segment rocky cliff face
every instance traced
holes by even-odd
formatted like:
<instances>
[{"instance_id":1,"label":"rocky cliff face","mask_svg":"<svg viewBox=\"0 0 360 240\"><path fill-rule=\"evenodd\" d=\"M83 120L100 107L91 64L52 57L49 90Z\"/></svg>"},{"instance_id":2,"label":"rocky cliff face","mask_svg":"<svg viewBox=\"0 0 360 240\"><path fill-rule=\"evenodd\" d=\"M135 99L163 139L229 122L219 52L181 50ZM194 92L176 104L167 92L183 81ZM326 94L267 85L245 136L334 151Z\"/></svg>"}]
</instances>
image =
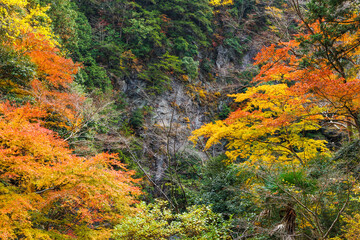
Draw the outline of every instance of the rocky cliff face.
<instances>
[{"instance_id":1,"label":"rocky cliff face","mask_svg":"<svg viewBox=\"0 0 360 240\"><path fill-rule=\"evenodd\" d=\"M85 67L82 71L81 83L90 90L100 88L104 93L108 88L115 90L127 107L115 107L112 114L121 116L122 120L114 125L128 124L134 134L130 136L122 136L121 127L116 126L97 135L97 139L106 151L123 151L144 168L151 180L160 185L169 179L175 181L173 175L181 170L181 163L191 159L191 166L200 164L223 149L214 149L207 155L202 151L203 145L197 149L187 140L192 131L213 120L226 118L227 114L236 108L228 94L243 91L257 71L252 65L254 57L261 47L263 40L258 33L263 31L265 4L256 3L252 0L236 0L227 4L210 5L208 0L190 1L186 0L124 1L79 1L71 7L78 13L75 20L77 43L70 47L75 60L83 62Z\"/></svg>"},{"instance_id":2,"label":"rocky cliff face","mask_svg":"<svg viewBox=\"0 0 360 240\"><path fill-rule=\"evenodd\" d=\"M209 81L209 76L201 72L199 77L191 82L181 81L172 78L169 90L161 94L153 95L149 94L146 89L146 83L135 76L122 81L121 88L125 95L130 107L128 111L133 111L138 108L145 108L151 110L145 115L144 124L141 129L137 131L141 143L142 153L141 164L148 167L151 175L156 183L161 183L166 176L168 168L175 163L171 162L178 157L185 158L194 158L198 159L199 163L204 162L210 157L201 150L203 146L198 149L194 147L192 143L187 140L192 131L218 117L223 110L231 101L227 94L239 91L247 84L249 79L234 78L235 73L240 76L249 72L256 71L252 66L253 58L258 50L252 49L241 56L238 56L230 49L221 45L216 48L215 53L211 53L215 61L213 68L213 74L217 76L214 81ZM214 155L218 152L214 149Z\"/></svg>"}]
</instances>

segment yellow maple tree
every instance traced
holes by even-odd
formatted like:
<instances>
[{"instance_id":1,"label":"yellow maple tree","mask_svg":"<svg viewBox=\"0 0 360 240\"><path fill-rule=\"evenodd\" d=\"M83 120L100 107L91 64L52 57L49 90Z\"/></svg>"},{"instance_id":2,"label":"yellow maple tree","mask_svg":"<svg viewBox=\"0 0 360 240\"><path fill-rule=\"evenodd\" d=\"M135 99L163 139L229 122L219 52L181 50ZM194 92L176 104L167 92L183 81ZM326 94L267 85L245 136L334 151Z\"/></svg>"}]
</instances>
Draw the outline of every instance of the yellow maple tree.
<instances>
[{"instance_id":1,"label":"yellow maple tree","mask_svg":"<svg viewBox=\"0 0 360 240\"><path fill-rule=\"evenodd\" d=\"M320 128L319 122L322 118L320 114L322 109L318 107L311 105L307 99L293 96L293 94L287 85L283 84L276 85L262 85L250 88L245 93L235 94L230 96L235 97L235 101L244 105L231 114L226 120L208 124L193 132L193 136L190 139L195 142L202 136L207 138L206 149L224 140L228 141L226 145L227 149L226 154L231 162L240 159L252 165L261 163L269 165L279 162L293 164L304 164L318 154L326 154L327 150L325 145L326 141L319 139L312 139L306 135L306 131L314 131Z\"/></svg>"},{"instance_id":2,"label":"yellow maple tree","mask_svg":"<svg viewBox=\"0 0 360 240\"><path fill-rule=\"evenodd\" d=\"M20 39L27 34L31 33L37 36L41 36L54 45L58 43L54 39L54 35L51 29L51 18L45 13L50 7L42 7L37 4L31 4L26 0L2 0L0 6L0 21L2 22L0 30L5 33L1 35L3 43L10 44L14 42L15 40Z\"/></svg>"}]
</instances>

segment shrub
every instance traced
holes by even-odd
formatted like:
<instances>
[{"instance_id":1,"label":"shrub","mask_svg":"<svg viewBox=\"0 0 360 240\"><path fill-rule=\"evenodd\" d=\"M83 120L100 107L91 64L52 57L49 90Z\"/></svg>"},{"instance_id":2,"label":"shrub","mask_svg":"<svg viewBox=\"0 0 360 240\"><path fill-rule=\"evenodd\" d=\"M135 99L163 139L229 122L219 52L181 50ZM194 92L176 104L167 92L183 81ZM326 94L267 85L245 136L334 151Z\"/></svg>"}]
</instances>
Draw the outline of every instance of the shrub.
<instances>
[{"instance_id":1,"label":"shrub","mask_svg":"<svg viewBox=\"0 0 360 240\"><path fill-rule=\"evenodd\" d=\"M181 239L204 239L231 239L229 233L230 221L224 221L220 215L211 211L210 207L206 206L193 206L189 208L187 212L176 214L166 208L167 202L160 201L156 203L147 205L143 202L138 206L141 210L137 215L125 217L122 222L122 224L116 226L113 235L113 239L130 240L163 240L168 239L171 237L178 237Z\"/></svg>"},{"instance_id":2,"label":"shrub","mask_svg":"<svg viewBox=\"0 0 360 240\"><path fill-rule=\"evenodd\" d=\"M198 75L198 73L199 61L195 61L192 57L183 57L181 61L182 65L185 70L186 74L187 74L193 79L195 79Z\"/></svg>"}]
</instances>

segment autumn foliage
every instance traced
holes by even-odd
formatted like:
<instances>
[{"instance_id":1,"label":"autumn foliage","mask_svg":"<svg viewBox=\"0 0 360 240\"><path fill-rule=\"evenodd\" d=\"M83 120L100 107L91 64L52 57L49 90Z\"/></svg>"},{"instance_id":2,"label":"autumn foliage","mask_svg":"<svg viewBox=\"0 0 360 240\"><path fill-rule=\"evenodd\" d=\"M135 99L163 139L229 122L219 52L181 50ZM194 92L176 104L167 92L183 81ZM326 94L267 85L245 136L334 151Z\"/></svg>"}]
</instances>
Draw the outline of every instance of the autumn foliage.
<instances>
[{"instance_id":1,"label":"autumn foliage","mask_svg":"<svg viewBox=\"0 0 360 240\"><path fill-rule=\"evenodd\" d=\"M20 83L10 78L5 80L17 89L17 104L6 101L0 103L0 239L70 239L78 236L84 239L108 239L111 233L111 228L120 221L122 217L133 213L136 209L132 207L141 191L136 185L138 181L133 178L134 172L127 170L125 165L120 162L116 155L104 153L91 157L84 158L74 155L66 142L56 133L46 128L63 128L70 132L76 132L83 122L81 109L86 97L73 90L71 84L81 65L75 63L61 52L51 28L51 21L46 12L49 7L41 7L34 3L23 0L9 0L0 2L0 18L2 23L0 35L3 47L7 49L16 57L29 61L35 72L26 75L27 80ZM25 66L17 66L20 73L28 71Z\"/></svg>"},{"instance_id":2,"label":"autumn foliage","mask_svg":"<svg viewBox=\"0 0 360 240\"><path fill-rule=\"evenodd\" d=\"M348 19L318 18L303 20L300 33L294 36L292 40L264 47L256 57L254 64L261 67L259 74L253 80L254 87L248 88L246 92L232 95L241 107L231 114L228 119L208 124L193 132L192 139L195 143L200 136L204 136L207 140L206 149L227 139L227 155L230 160L242 159L251 163L258 161L267 163L284 162L302 164L318 155L328 151L324 140L310 137L307 133L320 129L320 123L326 123L347 131L351 135L355 132L360 132L359 112L360 108L360 80L358 74L359 67L357 58L360 52L358 20L355 13L349 10ZM351 24L352 28L347 27ZM325 8L330 6L321 6Z\"/></svg>"},{"instance_id":3,"label":"autumn foliage","mask_svg":"<svg viewBox=\"0 0 360 240\"><path fill-rule=\"evenodd\" d=\"M272 45L263 49L261 53L255 58L257 65L262 65L260 73L254 80L259 83L268 83L275 82L291 84L292 95L302 96L311 100L313 105L320 105L324 107L323 116L329 120L345 121L344 117L349 117L353 119L352 125L358 128L357 118L355 116L359 109L360 91L360 81L356 75L349 74L354 70L350 68L346 77L341 74L325 60L318 58L314 61L309 54L298 57L296 53L301 51L300 43L297 39L286 43L282 43L278 46ZM310 36L300 36L305 39ZM316 24L312 28L317 29Z\"/></svg>"},{"instance_id":4,"label":"autumn foliage","mask_svg":"<svg viewBox=\"0 0 360 240\"><path fill-rule=\"evenodd\" d=\"M243 93L229 95L234 98L238 108L225 120L209 123L194 131L190 139L196 143L203 137L206 143L205 150L218 145L224 145L227 163L238 163L240 177L243 173L245 179L239 190L243 197L241 202L252 198L250 212L256 206L262 210L244 232L253 227L256 233L263 233L270 238L278 234L278 239L306 239L310 237L316 239L341 239L330 237L339 236L349 239L358 239L359 217L357 213L358 199L358 140L348 147L344 146L335 154L326 140L331 139L326 131L340 137L343 142L358 139L360 135L360 78L359 73L360 41L360 22L358 1L326 1L310 0L304 3L294 0L290 0L291 10L297 14L297 34L289 36L290 40L280 41L262 48L255 58L254 65L259 66L259 72ZM279 211L280 219L270 222L274 217L273 211Z\"/></svg>"},{"instance_id":5,"label":"autumn foliage","mask_svg":"<svg viewBox=\"0 0 360 240\"><path fill-rule=\"evenodd\" d=\"M16 42L15 46L18 51L29 57L32 62L37 66L36 76L31 82L29 92L35 99L38 106L47 111L51 115L47 117L54 119L53 121L48 121L47 123L50 127L53 126L63 127L69 131L77 131L81 124L81 107L85 100L85 98L78 93L71 91L70 85L73 81L73 76L78 72L80 65L79 63L75 63L71 60L63 57L59 49L52 45L52 42L48 40L43 36L37 36L31 33L29 33L22 39Z\"/></svg>"},{"instance_id":6,"label":"autumn foliage","mask_svg":"<svg viewBox=\"0 0 360 240\"><path fill-rule=\"evenodd\" d=\"M35 100L37 105L48 112L47 118L49 119L47 126L54 128L62 128L69 132L76 132L80 128L82 115L81 109L85 99L82 95L71 90L71 86L74 76L78 71L81 66L79 63L74 63L71 59L67 58L62 54L57 46L58 44L51 29L51 21L46 12L49 7L42 7L24 0L17 1L4 1L0 7L2 21L8 23L1 29L6 33L0 36L4 45L15 50L17 54L29 58L30 62L36 66L35 72L29 81L29 84L23 84L7 83L19 89L14 92L20 92L22 96L31 95Z\"/></svg>"},{"instance_id":7,"label":"autumn foliage","mask_svg":"<svg viewBox=\"0 0 360 240\"><path fill-rule=\"evenodd\" d=\"M208 3L210 3L210 5L217 6L222 6L234 4L233 0L212 0Z\"/></svg>"},{"instance_id":8,"label":"autumn foliage","mask_svg":"<svg viewBox=\"0 0 360 240\"><path fill-rule=\"evenodd\" d=\"M107 228L113 224L118 223L122 216L135 211L130 207L135 201L134 197L140 194L140 189L134 186L137 181L132 178L133 172L126 170L125 166L118 161L114 155L102 154L87 159L78 157L72 154L63 140L57 137L55 133L42 127L37 119L46 114L39 109L26 105L22 107L15 107L8 104L1 104L0 135L0 167L1 171L0 222L1 227L0 234L1 239L17 239L22 236L31 239L54 239L50 236L74 235L90 233L94 229L92 234L96 235L109 233Z\"/></svg>"},{"instance_id":9,"label":"autumn foliage","mask_svg":"<svg viewBox=\"0 0 360 240\"><path fill-rule=\"evenodd\" d=\"M360 22L358 1L339 0L277 1L238 0L164 1L70 1L0 0L0 239L160 239L181 237L195 239L228 239L232 228L234 238L301 238L326 239L342 232L344 237L356 240L360 218L356 208L359 201L359 161L356 150L360 145L356 142L334 157L324 129L341 133L339 144L360 136ZM194 143L205 138L205 150L213 148L213 156L224 150L226 157L200 159L184 146L177 150L181 124L177 115L185 113L196 105L201 110L210 110L205 115L211 116L218 103L202 104L223 97L215 88L212 95L203 86L216 88L228 81L234 83L244 77L241 93L228 95L235 100L232 106L222 106L221 120L212 122L194 131L191 139ZM191 99L183 107L175 104L169 127L164 141L153 144L153 139L162 139L161 133L150 134L148 126L152 121L141 121L161 106L155 102L134 113L135 119L126 119L134 99L145 94L150 101L166 91L178 91L169 86L180 75L184 81L175 84L175 89L186 81ZM139 187L140 179L123 163L132 161L148 179L150 192L161 194L178 213L168 210L165 203L145 206L136 204L142 192ZM235 70L236 66L245 65L251 40L260 39L255 32L267 28L265 35L276 33L276 43L265 46L255 58L254 68L248 73L243 69ZM133 136L130 127L136 119L143 123L144 135ZM213 210L227 214L229 221L225 221L207 207L188 207L197 202L212 205ZM128 90L113 97L104 97L113 88ZM120 153L122 161L113 153L99 153L104 149ZM132 89L133 82L140 86L139 91ZM138 155L152 161L138 161ZM75 147L88 144L88 150ZM190 124L190 118L184 117L182 121ZM231 216L238 222L232 227ZM84 63L74 62L69 55ZM140 150L141 143L145 144L144 151ZM197 191L198 196L187 196ZM259 73L253 78L252 71Z\"/></svg>"},{"instance_id":10,"label":"autumn foliage","mask_svg":"<svg viewBox=\"0 0 360 240\"><path fill-rule=\"evenodd\" d=\"M319 153L323 153L327 151L325 141L312 139L305 135L305 131L312 131L320 129L318 114L322 108L310 106L308 100L298 97L292 95L290 89L284 84L276 85L262 85L257 87L249 88L247 92L243 94L235 94L230 96L235 97L235 102L243 103L242 107L232 113L226 120L208 124L193 132L194 137L190 138L195 141L200 136L205 136L207 139L206 148L208 148L224 139L228 139L227 150L226 154L231 161L235 161L238 158L246 159L249 164L261 164L271 165L275 163L295 164L304 164Z\"/></svg>"}]
</instances>

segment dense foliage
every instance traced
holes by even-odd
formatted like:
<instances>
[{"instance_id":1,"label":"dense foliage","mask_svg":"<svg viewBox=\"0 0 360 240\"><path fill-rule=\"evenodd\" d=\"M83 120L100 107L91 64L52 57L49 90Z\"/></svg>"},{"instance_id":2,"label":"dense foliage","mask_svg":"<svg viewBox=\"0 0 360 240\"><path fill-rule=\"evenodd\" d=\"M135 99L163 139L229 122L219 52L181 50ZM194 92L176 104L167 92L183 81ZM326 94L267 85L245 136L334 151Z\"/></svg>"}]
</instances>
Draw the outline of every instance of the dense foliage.
<instances>
[{"instance_id":1,"label":"dense foliage","mask_svg":"<svg viewBox=\"0 0 360 240\"><path fill-rule=\"evenodd\" d=\"M135 212L133 205L141 191L136 185L138 181L133 178L134 172L127 170L125 165L119 161L116 155L103 153L84 158L74 155L66 142L52 130L57 130L67 136L78 131L83 121L82 107L86 101L85 96L73 89L74 75L78 72L80 65L65 57L59 48L56 36L52 30L51 21L46 12L50 7L41 7L36 2L20 1L1 1L0 8L2 21L1 30L1 74L0 135L1 174L0 179L1 196L0 233L1 239L68 239L73 237L102 239L110 237L111 227L118 223L121 217Z\"/></svg>"},{"instance_id":2,"label":"dense foliage","mask_svg":"<svg viewBox=\"0 0 360 240\"><path fill-rule=\"evenodd\" d=\"M273 1L241 0L78 0L0 0L0 239L288 239L358 239L360 222L359 202L360 108L360 6L358 1L342 0ZM198 144L197 148L192 147L188 140Z\"/></svg>"},{"instance_id":3,"label":"dense foliage","mask_svg":"<svg viewBox=\"0 0 360 240\"><path fill-rule=\"evenodd\" d=\"M132 185L137 181L132 178L133 173L127 171L124 165L120 163L114 155L101 154L88 159L78 157L72 154L64 141L56 136L53 132L42 127L37 119L43 117L46 113L37 108L26 105L22 107L15 107L8 104L1 104L1 124L0 128L1 156L1 214L0 218L1 226L0 234L2 239L16 239L20 238L35 239L64 239L68 235L80 236L91 235L106 235L109 231L107 226L118 222L120 217L135 211L131 206L135 201L134 197L140 194L140 190Z\"/></svg>"},{"instance_id":4,"label":"dense foliage","mask_svg":"<svg viewBox=\"0 0 360 240\"><path fill-rule=\"evenodd\" d=\"M210 208L205 206L193 206L185 213L179 214L175 214L166 208L166 203L162 202L148 205L142 204L138 207L142 210L138 214L132 217L125 218L123 222L115 227L114 238L127 240L138 239L156 239L160 240L165 239L169 239L170 237L184 239L231 239L229 232L230 221L224 221L220 215L212 212Z\"/></svg>"},{"instance_id":5,"label":"dense foliage","mask_svg":"<svg viewBox=\"0 0 360 240\"><path fill-rule=\"evenodd\" d=\"M356 212L353 203L357 201L357 170L358 163L348 159L347 152L334 159L328 159L333 154L327 147L327 142L321 134L315 135L322 128L335 128L339 131L346 131L350 141L359 133L359 118L358 109L360 80L358 76L359 42L359 30L358 6L356 2L308 1L306 13L297 1L289 1L300 20L298 33L289 40L264 47L255 59L255 64L261 67L260 73L253 79L254 87L247 88L246 92L232 95L240 107L230 114L227 119L208 124L193 132L192 140L197 141L202 136L206 138L206 149L226 139L226 153L230 162L236 162L240 164L242 171L254 171L256 175L249 178L244 187L250 194L247 199L251 198L262 210L257 217L254 231L262 235L273 235L293 240L297 234L302 238L310 236L319 239L338 236L341 224L354 220L351 216ZM278 211L282 217L276 219L271 215L271 211ZM345 221L341 221L340 215L350 216ZM350 237L352 232L344 235ZM345 231L355 231L351 229Z\"/></svg>"}]
</instances>

